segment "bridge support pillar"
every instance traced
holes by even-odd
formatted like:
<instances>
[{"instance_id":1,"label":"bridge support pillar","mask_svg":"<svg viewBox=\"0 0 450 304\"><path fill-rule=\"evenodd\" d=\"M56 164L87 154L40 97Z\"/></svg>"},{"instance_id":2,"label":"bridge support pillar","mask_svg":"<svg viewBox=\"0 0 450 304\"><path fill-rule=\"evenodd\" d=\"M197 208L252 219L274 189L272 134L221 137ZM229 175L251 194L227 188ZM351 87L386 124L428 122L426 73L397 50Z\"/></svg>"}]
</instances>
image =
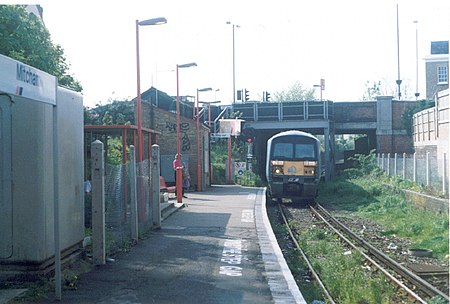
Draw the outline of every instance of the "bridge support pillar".
<instances>
[{"instance_id":1,"label":"bridge support pillar","mask_svg":"<svg viewBox=\"0 0 450 304\"><path fill-rule=\"evenodd\" d=\"M325 155L324 159L325 163L325 180L328 181L331 179L334 174L334 153L335 149L334 146L335 138L334 129L330 127L330 123L324 130L324 137Z\"/></svg>"}]
</instances>

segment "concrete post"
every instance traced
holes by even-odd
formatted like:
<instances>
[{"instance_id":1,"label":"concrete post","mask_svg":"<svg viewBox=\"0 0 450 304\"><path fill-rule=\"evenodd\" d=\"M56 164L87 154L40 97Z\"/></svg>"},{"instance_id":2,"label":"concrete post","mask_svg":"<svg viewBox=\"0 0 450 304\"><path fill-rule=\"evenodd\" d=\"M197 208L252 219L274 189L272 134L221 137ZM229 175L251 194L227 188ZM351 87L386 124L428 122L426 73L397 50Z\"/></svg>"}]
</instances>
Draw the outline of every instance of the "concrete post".
<instances>
[{"instance_id":1,"label":"concrete post","mask_svg":"<svg viewBox=\"0 0 450 304\"><path fill-rule=\"evenodd\" d=\"M429 154L431 153L427 152L426 155L426 185L429 186L430 186L430 171Z\"/></svg>"},{"instance_id":2,"label":"concrete post","mask_svg":"<svg viewBox=\"0 0 450 304\"><path fill-rule=\"evenodd\" d=\"M396 153L394 153L394 169L393 176L396 177L397 173L397 162L398 154Z\"/></svg>"},{"instance_id":3,"label":"concrete post","mask_svg":"<svg viewBox=\"0 0 450 304\"><path fill-rule=\"evenodd\" d=\"M416 153L414 153L413 156L413 181L416 182L417 180L417 160Z\"/></svg>"},{"instance_id":4,"label":"concrete post","mask_svg":"<svg viewBox=\"0 0 450 304\"><path fill-rule=\"evenodd\" d=\"M387 156L387 175L390 176L390 153L388 153Z\"/></svg>"},{"instance_id":5,"label":"concrete post","mask_svg":"<svg viewBox=\"0 0 450 304\"><path fill-rule=\"evenodd\" d=\"M446 184L447 168L446 153L443 153L443 161L442 166L443 170L442 175L442 192L445 194L447 190L446 188Z\"/></svg>"},{"instance_id":6,"label":"concrete post","mask_svg":"<svg viewBox=\"0 0 450 304\"><path fill-rule=\"evenodd\" d=\"M151 186L152 204L152 208L153 226L158 229L161 228L161 219L160 196L160 186L159 182L160 172L160 156L159 145L153 144L151 148Z\"/></svg>"},{"instance_id":7,"label":"concrete post","mask_svg":"<svg viewBox=\"0 0 450 304\"><path fill-rule=\"evenodd\" d=\"M381 167L384 172L385 169L385 164L384 157L384 153L382 153L381 160L382 162Z\"/></svg>"},{"instance_id":8,"label":"concrete post","mask_svg":"<svg viewBox=\"0 0 450 304\"><path fill-rule=\"evenodd\" d=\"M130 216L131 224L131 237L134 242L138 242L138 221L137 198L137 188L136 181L137 183L136 165L136 161L135 148L132 144L130 147L130 166L131 164L130 173L130 186L131 190L130 197L131 201L130 205L130 209L131 217Z\"/></svg>"},{"instance_id":9,"label":"concrete post","mask_svg":"<svg viewBox=\"0 0 450 304\"><path fill-rule=\"evenodd\" d=\"M106 263L105 231L105 206L104 183L104 152L103 143L97 140L91 144L92 166L92 235L93 257L93 261L95 265L101 265Z\"/></svg>"},{"instance_id":10,"label":"concrete post","mask_svg":"<svg viewBox=\"0 0 450 304\"><path fill-rule=\"evenodd\" d=\"M406 180L406 153L403 153L403 180Z\"/></svg>"}]
</instances>

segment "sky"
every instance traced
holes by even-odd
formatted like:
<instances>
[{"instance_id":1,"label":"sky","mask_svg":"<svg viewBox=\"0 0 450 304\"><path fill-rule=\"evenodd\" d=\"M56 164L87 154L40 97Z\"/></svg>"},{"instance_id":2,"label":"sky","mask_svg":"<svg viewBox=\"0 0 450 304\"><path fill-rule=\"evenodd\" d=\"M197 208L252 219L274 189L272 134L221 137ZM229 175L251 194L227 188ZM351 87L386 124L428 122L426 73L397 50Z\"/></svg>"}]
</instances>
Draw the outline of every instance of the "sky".
<instances>
[{"instance_id":1,"label":"sky","mask_svg":"<svg viewBox=\"0 0 450 304\"><path fill-rule=\"evenodd\" d=\"M367 87L366 82L382 81L382 94L396 95L398 72L398 49L400 61L400 78L402 82L402 95L413 100L417 82L421 97L425 96L424 58L429 54L431 41L450 40L450 0L415 1L409 0L340 0L307 1L303 0L188 0L131 0L127 1L41 0L44 20L54 43L61 45L70 64L70 72L83 86L84 104L90 107L113 100L131 99L137 95L136 66L136 30L135 21L163 17L167 18L167 25L139 26L141 85L141 92L153 86L171 95L176 95L176 65L193 62L198 66L179 70L179 95L196 95L196 89L211 87L213 91L200 93L200 101L221 100L223 104L230 104L233 99L233 24L234 28L235 80L236 90L247 88L251 100L262 100L263 91L268 91L272 96L297 82L308 89L320 83L320 79L326 79L322 98L337 101L358 101L362 99ZM399 14L399 38L397 41L397 3ZM416 59L418 59L418 79L416 79ZM416 27L418 52L416 57Z\"/></svg>"}]
</instances>

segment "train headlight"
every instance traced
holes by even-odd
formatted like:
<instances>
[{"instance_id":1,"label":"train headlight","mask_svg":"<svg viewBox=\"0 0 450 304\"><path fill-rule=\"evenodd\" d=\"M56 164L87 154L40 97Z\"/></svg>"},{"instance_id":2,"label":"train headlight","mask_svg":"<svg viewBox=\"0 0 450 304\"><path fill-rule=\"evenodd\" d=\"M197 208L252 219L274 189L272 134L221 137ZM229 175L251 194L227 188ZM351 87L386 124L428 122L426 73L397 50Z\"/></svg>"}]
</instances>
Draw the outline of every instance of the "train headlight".
<instances>
[{"instance_id":1,"label":"train headlight","mask_svg":"<svg viewBox=\"0 0 450 304\"><path fill-rule=\"evenodd\" d=\"M273 166L282 166L284 165L284 161L280 160L272 160L271 163Z\"/></svg>"},{"instance_id":2,"label":"train headlight","mask_svg":"<svg viewBox=\"0 0 450 304\"><path fill-rule=\"evenodd\" d=\"M317 162L315 161L304 161L304 166L316 166L317 164Z\"/></svg>"}]
</instances>

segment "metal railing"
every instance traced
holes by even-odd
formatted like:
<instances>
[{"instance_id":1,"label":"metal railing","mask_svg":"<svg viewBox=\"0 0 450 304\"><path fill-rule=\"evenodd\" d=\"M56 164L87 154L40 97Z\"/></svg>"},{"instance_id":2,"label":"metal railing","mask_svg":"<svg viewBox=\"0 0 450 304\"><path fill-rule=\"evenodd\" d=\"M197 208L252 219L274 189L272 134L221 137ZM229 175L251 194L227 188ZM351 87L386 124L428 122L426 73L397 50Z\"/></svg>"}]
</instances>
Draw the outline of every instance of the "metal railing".
<instances>
[{"instance_id":1,"label":"metal railing","mask_svg":"<svg viewBox=\"0 0 450 304\"><path fill-rule=\"evenodd\" d=\"M331 101L291 101L289 102L251 102L236 104L232 106L234 112L239 112L243 114L239 118L249 121L275 121L298 120L324 120L333 119L333 109Z\"/></svg>"}]
</instances>

